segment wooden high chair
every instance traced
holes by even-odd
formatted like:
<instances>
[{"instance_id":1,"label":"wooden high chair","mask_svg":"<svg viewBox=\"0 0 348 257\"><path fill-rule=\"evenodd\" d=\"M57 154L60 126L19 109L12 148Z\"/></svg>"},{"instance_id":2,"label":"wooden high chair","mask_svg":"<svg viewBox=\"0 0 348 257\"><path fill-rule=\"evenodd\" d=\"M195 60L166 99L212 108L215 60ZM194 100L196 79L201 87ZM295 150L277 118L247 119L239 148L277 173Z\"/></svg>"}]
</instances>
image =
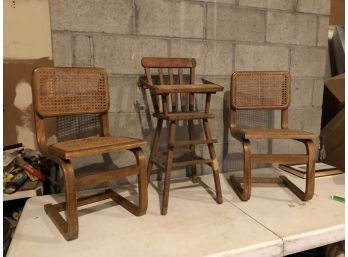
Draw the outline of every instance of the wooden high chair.
<instances>
[{"instance_id":1,"label":"wooden high chair","mask_svg":"<svg viewBox=\"0 0 348 257\"><path fill-rule=\"evenodd\" d=\"M219 177L219 167L213 143L218 142L212 136L209 126L208 119L214 118L214 114L209 111L211 95L223 90L223 87L204 81L208 84L194 84L196 60L192 58L158 58L144 57L141 63L145 70L147 81L141 81L141 84L150 91L154 108L154 112L153 116L158 119L147 169L148 177L150 177L152 169L152 165L154 164L165 171L165 177L161 213L166 216L168 205L170 181L172 169L188 166L192 166L192 177L195 178L196 174L196 164L203 164L209 165L213 171L217 202L222 203L221 187ZM161 163L156 157L161 155L157 153L164 119L168 122L168 136L166 158L165 163ZM175 140L176 128L180 120L188 122L188 128L189 140L179 141ZM187 161L173 162L174 148L189 146L191 158ZM205 110L200 112L195 111L194 105L195 101L195 94L206 94ZM194 147L199 144L207 144L210 155L210 159L204 159L196 155ZM201 120L204 128L206 139L199 139L195 137L194 120ZM188 82L185 82L185 75L190 77Z\"/></svg>"},{"instance_id":2,"label":"wooden high chair","mask_svg":"<svg viewBox=\"0 0 348 257\"><path fill-rule=\"evenodd\" d=\"M303 201L309 200L313 197L315 181L314 167L315 163L315 146L314 141L317 137L316 135L308 132L288 129L288 108L290 104L290 76L288 72L284 71L243 71L233 73L231 81L231 123L230 127L231 135L240 141L243 145L244 161L244 174L242 178L237 178L231 175L231 182L234 189L242 201L250 200L251 190L251 183L266 183L270 182L275 183L283 183ZM299 188L286 177L282 176L273 179L267 178L251 178L251 171L252 163L307 163L307 173L305 191L303 191ZM277 109L281 110L281 129L258 128L252 129L243 129L237 127L237 110L252 110L255 109ZM307 154L252 154L250 141L254 139L291 139L299 141L306 145ZM245 186L242 187L240 182Z\"/></svg>"},{"instance_id":3,"label":"wooden high chair","mask_svg":"<svg viewBox=\"0 0 348 257\"><path fill-rule=\"evenodd\" d=\"M33 75L33 91L37 141L41 153L45 155L60 166L65 182L65 196L66 202L55 204L45 204L44 209L66 240L71 240L78 237L78 216L77 207L110 198L135 215L139 216L145 214L147 209L147 178L145 169L146 163L142 148L147 143L143 140L125 137L112 137L109 132L108 112L110 104L109 97L109 89L106 72L100 68L73 68L41 67L34 70ZM48 146L46 136L44 118L83 114L99 114L101 121L100 137L92 137L55 143ZM122 151L131 151L135 157L135 164L113 170L103 171L98 171L94 174L76 178L71 160L75 158ZM104 182L129 176L130 175L138 175L139 200L138 207L117 193L110 189L101 194L85 198L77 199L76 187ZM66 210L66 220L58 213Z\"/></svg>"}]
</instances>

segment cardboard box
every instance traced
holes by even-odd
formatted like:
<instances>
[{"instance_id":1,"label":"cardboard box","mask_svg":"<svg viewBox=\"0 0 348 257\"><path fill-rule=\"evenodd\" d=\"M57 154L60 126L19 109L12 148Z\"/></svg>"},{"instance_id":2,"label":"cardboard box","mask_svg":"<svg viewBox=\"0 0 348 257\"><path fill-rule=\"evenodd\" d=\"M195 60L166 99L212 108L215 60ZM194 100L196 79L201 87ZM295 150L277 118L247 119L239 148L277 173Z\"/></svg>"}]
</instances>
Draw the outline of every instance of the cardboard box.
<instances>
[{"instance_id":1,"label":"cardboard box","mask_svg":"<svg viewBox=\"0 0 348 257\"><path fill-rule=\"evenodd\" d=\"M345 1L343 0L331 0L331 5L329 23L331 25L344 25L345 23Z\"/></svg>"},{"instance_id":2,"label":"cardboard box","mask_svg":"<svg viewBox=\"0 0 348 257\"><path fill-rule=\"evenodd\" d=\"M321 127L324 128L337 113L344 107L345 97L345 73L329 78L325 82L322 111L322 118Z\"/></svg>"},{"instance_id":3,"label":"cardboard box","mask_svg":"<svg viewBox=\"0 0 348 257\"><path fill-rule=\"evenodd\" d=\"M324 148L325 146L326 158L322 161L337 167L343 171L345 170L345 108L342 108L336 115L321 131L321 135L323 142Z\"/></svg>"}]
</instances>

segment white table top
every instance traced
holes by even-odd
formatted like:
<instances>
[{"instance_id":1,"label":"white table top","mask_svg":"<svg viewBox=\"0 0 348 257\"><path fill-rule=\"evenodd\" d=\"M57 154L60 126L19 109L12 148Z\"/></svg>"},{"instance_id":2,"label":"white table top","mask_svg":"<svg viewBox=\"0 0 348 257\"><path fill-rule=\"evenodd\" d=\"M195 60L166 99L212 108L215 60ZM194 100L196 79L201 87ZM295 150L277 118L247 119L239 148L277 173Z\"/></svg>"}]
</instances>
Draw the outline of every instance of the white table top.
<instances>
[{"instance_id":1,"label":"white table top","mask_svg":"<svg viewBox=\"0 0 348 257\"><path fill-rule=\"evenodd\" d=\"M317 185L314 198L309 202L301 202L284 187L260 185L254 184L252 188L252 198L247 202L241 202L231 188L225 178L226 174L220 174L224 200L223 205L218 205L202 186L194 186L188 181L172 182L171 187L168 212L167 216L161 216L159 205L160 197L153 187L149 185L149 207L146 215L141 217L134 216L110 200L108 200L79 208L79 238L68 242L62 237L43 209L44 203L54 203L63 199L61 195L33 197L27 201L8 252L8 257L23 256L105 256L243 256L263 256L268 257L285 255L344 239L344 205L328 198L331 194L344 195L344 175L316 179ZM214 189L212 176L202 176L202 180L210 192ZM128 192L127 187L117 189L127 196ZM304 179L298 179L291 176L296 182L303 183ZM273 173L268 169L264 169L259 172Z\"/></svg>"},{"instance_id":2,"label":"white table top","mask_svg":"<svg viewBox=\"0 0 348 257\"><path fill-rule=\"evenodd\" d=\"M27 190L23 190L17 191L11 194L3 193L3 201L7 201L19 199L26 198L34 197L35 196L39 196L43 194L43 185L41 181L40 181L35 189Z\"/></svg>"},{"instance_id":3,"label":"white table top","mask_svg":"<svg viewBox=\"0 0 348 257\"><path fill-rule=\"evenodd\" d=\"M340 175L316 178L315 191L312 200L304 202L295 196L289 189L275 185L271 185L253 184L250 201L244 202L240 201L238 197L230 186L225 184L223 193L224 197L235 206L252 217L281 238L284 243L284 255L295 253L325 245L345 239L344 230L344 204L330 199L330 195L344 196L344 174ZM282 171L269 169L265 169L253 170L252 175L261 177L270 176L278 176L280 172L288 177L297 185L304 189L305 183L305 179L300 178ZM226 179L222 181L227 183ZM225 177L229 177L226 173Z\"/></svg>"}]
</instances>

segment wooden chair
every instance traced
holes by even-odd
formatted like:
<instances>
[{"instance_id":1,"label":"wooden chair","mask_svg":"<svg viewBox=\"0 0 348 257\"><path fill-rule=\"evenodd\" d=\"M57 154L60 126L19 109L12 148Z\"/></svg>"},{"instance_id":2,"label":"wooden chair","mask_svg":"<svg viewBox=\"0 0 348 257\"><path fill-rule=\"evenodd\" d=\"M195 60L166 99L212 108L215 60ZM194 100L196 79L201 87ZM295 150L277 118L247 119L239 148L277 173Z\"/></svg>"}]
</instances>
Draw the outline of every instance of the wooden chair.
<instances>
[{"instance_id":1,"label":"wooden chair","mask_svg":"<svg viewBox=\"0 0 348 257\"><path fill-rule=\"evenodd\" d=\"M48 203L43 208L67 241L78 237L78 218L77 207L110 198L135 215L139 216L145 214L147 209L147 188L146 163L142 149L146 143L142 140L125 137L114 137L109 134L108 113L110 103L109 98L109 89L106 72L100 68L69 68L41 67L34 70L33 75L33 91L37 140L40 151L60 166L65 182L65 194L66 202L53 205ZM101 121L100 137L92 137L60 142L48 145L46 136L44 118L72 115L82 115L84 114L99 114ZM120 168L115 170L99 171L94 174L76 178L71 161L74 158L114 152L123 151L130 150L135 156L136 164ZM77 199L76 191L77 187L126 177L134 174L138 175L139 197L139 202L137 206L110 189L101 194L85 198ZM66 209L66 220L58 213Z\"/></svg>"},{"instance_id":2,"label":"wooden chair","mask_svg":"<svg viewBox=\"0 0 348 257\"><path fill-rule=\"evenodd\" d=\"M231 122L230 129L232 136L239 140L243 144L244 164L244 173L242 178L237 178L231 175L231 184L241 200L246 201L250 199L251 191L251 183L280 183L284 184L303 201L310 200L314 192L315 179L314 175L315 153L315 147L314 140L317 136L309 132L293 130L288 129L288 108L290 104L290 76L288 72L284 71L264 71L260 72L252 71L243 71L233 73L231 81ZM252 163L307 163L307 176L306 180L305 191L301 190L286 177L282 176L273 179L267 178L251 178L251 171ZM255 109L281 109L281 129L256 128L246 129L237 128L237 110L252 110ZM306 146L307 154L252 154L250 141L254 139L291 139L303 142ZM244 184L243 188L240 182Z\"/></svg>"},{"instance_id":3,"label":"wooden chair","mask_svg":"<svg viewBox=\"0 0 348 257\"><path fill-rule=\"evenodd\" d=\"M158 119L157 126L153 140L150 157L147 168L148 178L149 180L152 170L153 163L154 164L165 171L165 177L161 213L166 216L168 205L170 181L172 169L188 166L192 167L192 176L195 181L196 175L196 164L205 164L210 165L213 171L217 202L222 204L222 199L219 175L219 167L213 143L218 141L213 139L209 128L208 119L214 118L214 114L210 113L209 109L211 96L218 91L222 91L223 87L205 81L206 84L194 84L196 60L192 58L153 58L147 57L142 59L142 66L144 67L147 81L140 81L142 85L150 91L154 108L154 112L153 116ZM156 157L160 156L158 148L164 119L168 122L168 136L166 158L165 162L161 163ZM175 141L176 127L181 119L188 122L188 128L189 140L179 141ZM173 161L174 148L189 146L190 159L186 161ZM203 112L197 112L194 107L195 97L195 93L206 94L205 109ZM204 159L196 155L194 147L199 144L207 144L210 155L210 159ZM206 139L204 140L195 138L194 120L202 120ZM185 74L189 74L189 82L185 83Z\"/></svg>"}]
</instances>

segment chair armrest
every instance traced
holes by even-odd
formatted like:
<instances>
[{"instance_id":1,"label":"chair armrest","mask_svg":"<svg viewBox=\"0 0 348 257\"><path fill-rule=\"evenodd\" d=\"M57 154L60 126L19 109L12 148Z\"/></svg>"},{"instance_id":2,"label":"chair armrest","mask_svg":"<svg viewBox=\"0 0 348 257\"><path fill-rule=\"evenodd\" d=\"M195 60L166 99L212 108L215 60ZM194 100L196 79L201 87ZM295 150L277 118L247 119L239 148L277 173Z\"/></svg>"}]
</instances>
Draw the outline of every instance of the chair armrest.
<instances>
[{"instance_id":1,"label":"chair armrest","mask_svg":"<svg viewBox=\"0 0 348 257\"><path fill-rule=\"evenodd\" d=\"M158 94L181 93L215 93L219 91L223 91L223 87L215 84L176 84L174 85L161 85L155 86L155 93Z\"/></svg>"}]
</instances>

